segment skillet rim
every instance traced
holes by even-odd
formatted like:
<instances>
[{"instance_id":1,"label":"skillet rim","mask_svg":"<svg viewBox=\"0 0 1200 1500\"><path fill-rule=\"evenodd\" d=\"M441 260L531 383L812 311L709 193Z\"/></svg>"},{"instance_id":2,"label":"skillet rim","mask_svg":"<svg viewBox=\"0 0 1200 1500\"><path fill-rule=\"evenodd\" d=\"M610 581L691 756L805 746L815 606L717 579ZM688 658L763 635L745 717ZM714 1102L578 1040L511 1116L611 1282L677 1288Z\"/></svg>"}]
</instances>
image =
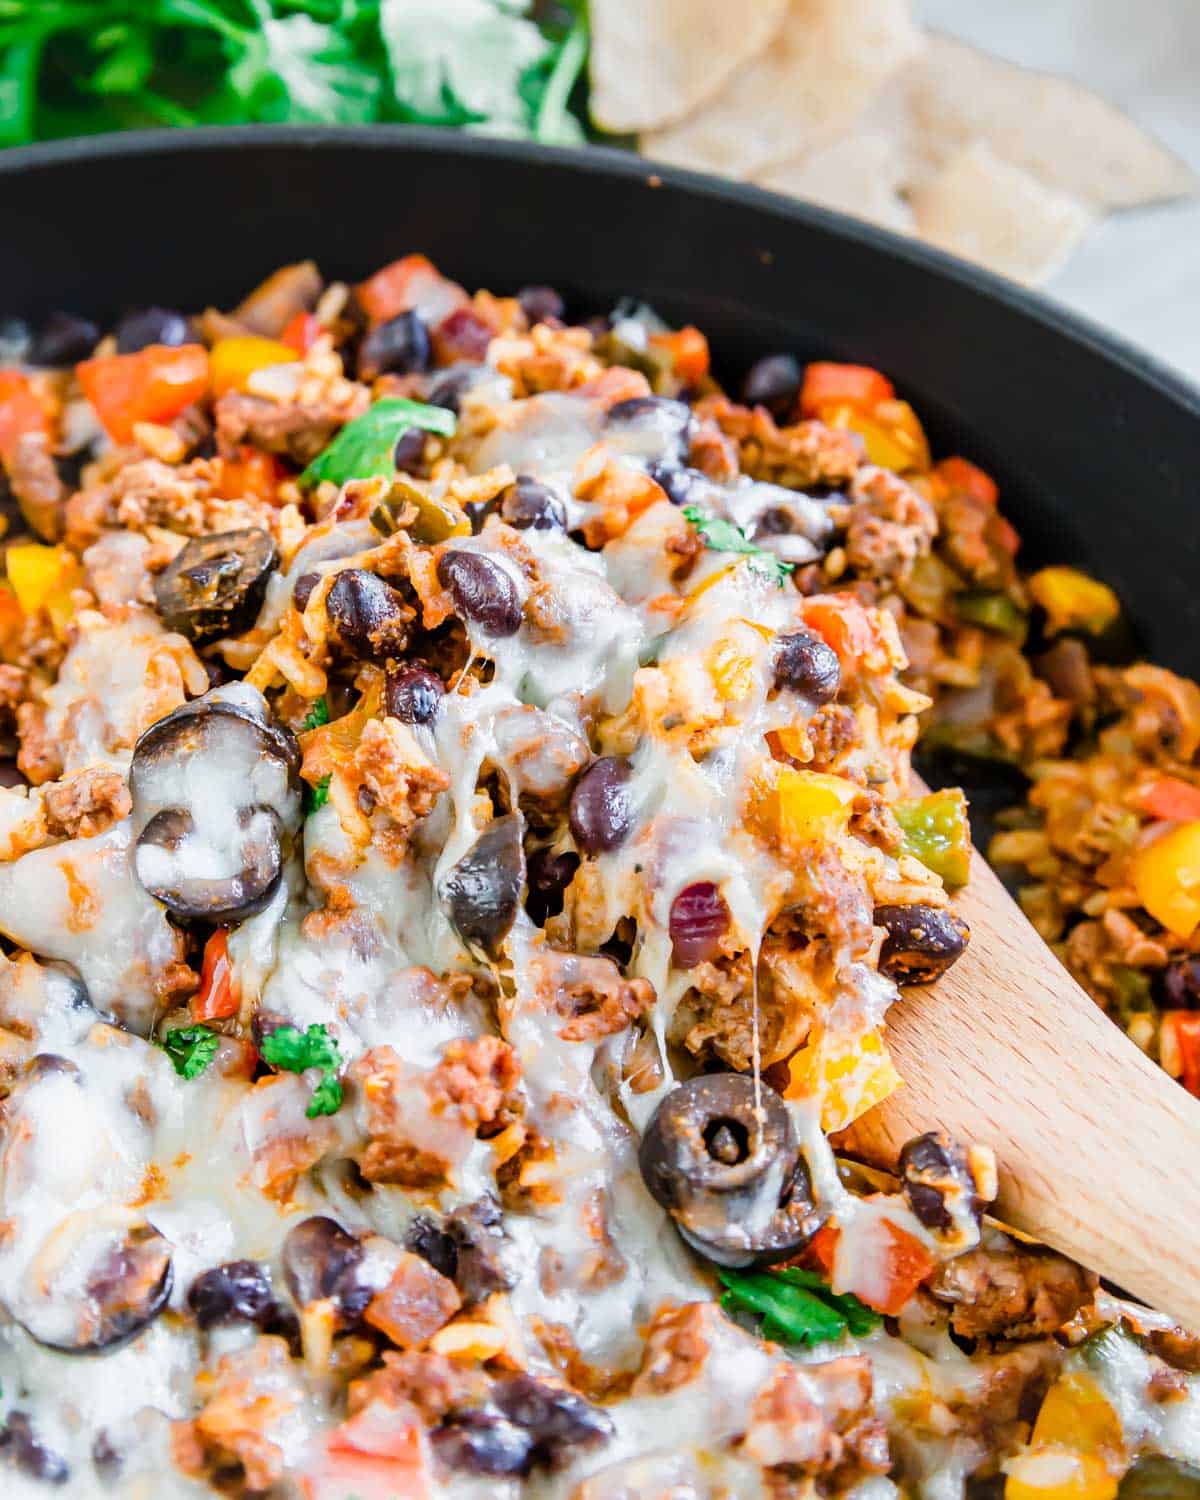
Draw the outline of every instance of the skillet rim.
<instances>
[{"instance_id":1,"label":"skillet rim","mask_svg":"<svg viewBox=\"0 0 1200 1500\"><path fill-rule=\"evenodd\" d=\"M551 162L589 174L603 175L651 187L668 186L718 205L748 207L869 248L885 259L898 260L963 287L1112 363L1200 422L1200 383L1195 383L1140 346L1051 298L949 253L851 216L746 183L673 166L608 145L558 146L430 126L378 123L365 125L270 124L149 129L75 137L0 150L0 183L9 176L30 175L59 164L99 159L120 160L251 146L268 151L352 146L376 151L410 146L469 159L513 158L532 169Z\"/></svg>"}]
</instances>

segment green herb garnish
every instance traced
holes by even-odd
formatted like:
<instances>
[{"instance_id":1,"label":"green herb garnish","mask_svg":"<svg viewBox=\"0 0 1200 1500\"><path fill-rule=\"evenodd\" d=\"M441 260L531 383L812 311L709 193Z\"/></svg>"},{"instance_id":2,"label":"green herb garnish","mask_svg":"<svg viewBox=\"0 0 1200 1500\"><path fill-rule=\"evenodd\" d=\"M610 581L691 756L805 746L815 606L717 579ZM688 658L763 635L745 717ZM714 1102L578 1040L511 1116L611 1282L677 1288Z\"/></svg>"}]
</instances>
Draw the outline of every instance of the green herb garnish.
<instances>
[{"instance_id":1,"label":"green herb garnish","mask_svg":"<svg viewBox=\"0 0 1200 1500\"><path fill-rule=\"evenodd\" d=\"M584 75L588 36L583 0L551 7L535 22L523 0L0 0L0 147L48 138L157 125L177 126L292 121L341 124L388 120L460 126L560 143L583 140L586 103L576 86Z\"/></svg>"},{"instance_id":2,"label":"green herb garnish","mask_svg":"<svg viewBox=\"0 0 1200 1500\"><path fill-rule=\"evenodd\" d=\"M761 1316L764 1336L777 1342L810 1345L837 1340L846 1333L862 1337L879 1325L880 1317L851 1294L834 1294L819 1274L794 1267L775 1272L749 1272L722 1270L717 1275L726 1289L720 1301L726 1311L752 1312Z\"/></svg>"},{"instance_id":3,"label":"green herb garnish","mask_svg":"<svg viewBox=\"0 0 1200 1500\"><path fill-rule=\"evenodd\" d=\"M782 587L787 576L793 572L795 565L780 558L775 554L758 546L745 535L744 531L733 522L709 515L696 506L685 506L683 513L688 522L694 526L709 550L745 555L752 570Z\"/></svg>"},{"instance_id":4,"label":"green herb garnish","mask_svg":"<svg viewBox=\"0 0 1200 1500\"><path fill-rule=\"evenodd\" d=\"M312 487L327 479L341 486L351 479L393 476L396 472L394 451L397 440L407 431L415 427L445 436L453 435L456 427L456 416L446 409L400 398L388 398L376 402L361 416L347 424L324 450L298 477L301 487Z\"/></svg>"},{"instance_id":5,"label":"green herb garnish","mask_svg":"<svg viewBox=\"0 0 1200 1500\"><path fill-rule=\"evenodd\" d=\"M190 1080L202 1074L212 1062L218 1048L219 1034L207 1026L199 1024L187 1027L173 1028L165 1033L160 1044L172 1063L178 1076Z\"/></svg>"},{"instance_id":6,"label":"green herb garnish","mask_svg":"<svg viewBox=\"0 0 1200 1500\"><path fill-rule=\"evenodd\" d=\"M311 730L324 725L328 723L330 718L328 703L324 696L320 696L312 705L301 726L302 732Z\"/></svg>"},{"instance_id":7,"label":"green herb garnish","mask_svg":"<svg viewBox=\"0 0 1200 1500\"><path fill-rule=\"evenodd\" d=\"M260 1047L261 1056L271 1065L284 1071L300 1073L312 1068L320 1068L323 1074L313 1093L306 1111L307 1118L334 1114L342 1103L343 1091L337 1075L342 1059L337 1042L330 1037L325 1024L312 1024L303 1032L291 1025L284 1025L265 1036Z\"/></svg>"},{"instance_id":8,"label":"green herb garnish","mask_svg":"<svg viewBox=\"0 0 1200 1500\"><path fill-rule=\"evenodd\" d=\"M327 774L314 785L305 785L302 794L302 810L305 816L309 816L325 805L329 799L329 791L331 776Z\"/></svg>"}]
</instances>

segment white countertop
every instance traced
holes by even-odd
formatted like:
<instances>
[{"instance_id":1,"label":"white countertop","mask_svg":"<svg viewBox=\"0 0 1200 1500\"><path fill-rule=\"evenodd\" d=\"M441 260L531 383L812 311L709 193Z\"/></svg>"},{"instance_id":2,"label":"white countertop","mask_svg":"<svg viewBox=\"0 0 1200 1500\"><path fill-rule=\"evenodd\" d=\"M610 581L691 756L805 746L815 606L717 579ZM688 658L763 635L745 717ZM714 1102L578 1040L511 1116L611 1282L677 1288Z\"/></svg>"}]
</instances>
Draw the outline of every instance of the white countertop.
<instances>
[{"instance_id":1,"label":"white countertop","mask_svg":"<svg viewBox=\"0 0 1200 1500\"><path fill-rule=\"evenodd\" d=\"M1155 133L1200 172L1200 0L1012 0L917 0L916 9L923 22L1015 62L1074 77L1106 96ZM1043 289L1200 382L1200 198L1185 202L1115 214L1092 230L1066 267Z\"/></svg>"}]
</instances>

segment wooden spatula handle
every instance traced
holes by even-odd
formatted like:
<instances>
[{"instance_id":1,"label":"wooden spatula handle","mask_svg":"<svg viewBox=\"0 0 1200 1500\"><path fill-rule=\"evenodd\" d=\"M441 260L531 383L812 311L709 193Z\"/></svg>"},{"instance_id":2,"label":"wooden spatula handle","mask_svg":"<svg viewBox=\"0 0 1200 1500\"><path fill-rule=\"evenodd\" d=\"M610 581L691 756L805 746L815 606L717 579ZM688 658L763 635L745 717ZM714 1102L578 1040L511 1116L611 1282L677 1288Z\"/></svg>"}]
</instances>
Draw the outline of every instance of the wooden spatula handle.
<instances>
[{"instance_id":1,"label":"wooden spatula handle","mask_svg":"<svg viewBox=\"0 0 1200 1500\"><path fill-rule=\"evenodd\" d=\"M994 1145L1000 1169L996 1216L1108 1277L1127 1292L1200 1329L1200 1104L1143 1055L1078 986L1024 919L988 865L976 854L970 883L955 905L973 930L968 952L934 987L909 989L888 1016L887 1039L905 1085L846 1133L849 1152L879 1166L892 1167L904 1140L938 1125L964 1140Z\"/></svg>"}]
</instances>

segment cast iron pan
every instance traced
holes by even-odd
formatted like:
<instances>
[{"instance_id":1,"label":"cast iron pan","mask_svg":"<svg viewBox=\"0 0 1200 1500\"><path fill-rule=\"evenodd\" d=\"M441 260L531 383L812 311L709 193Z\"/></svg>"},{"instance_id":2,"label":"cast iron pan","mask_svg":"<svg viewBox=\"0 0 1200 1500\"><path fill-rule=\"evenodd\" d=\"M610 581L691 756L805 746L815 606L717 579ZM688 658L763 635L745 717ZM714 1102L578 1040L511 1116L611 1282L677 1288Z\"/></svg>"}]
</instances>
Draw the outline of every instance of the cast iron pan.
<instances>
[{"instance_id":1,"label":"cast iron pan","mask_svg":"<svg viewBox=\"0 0 1200 1500\"><path fill-rule=\"evenodd\" d=\"M447 132L395 127L321 129L261 127L97 138L0 153L0 310L39 319L57 306L107 319L129 306L157 302L187 307L229 304L280 263L312 256L329 277L359 278L398 254L420 250L465 284L506 292L536 281L557 285L574 313L607 310L623 295L649 301L670 320L696 322L712 340L719 375L735 380L753 357L778 349L878 365L919 408L937 452L962 451L996 474L1030 561L1072 561L1116 586L1147 652L1163 664L1200 676L1200 482L1200 394L1145 357L1038 297L912 242L822 210L608 151L553 150Z\"/></svg>"}]
</instances>

